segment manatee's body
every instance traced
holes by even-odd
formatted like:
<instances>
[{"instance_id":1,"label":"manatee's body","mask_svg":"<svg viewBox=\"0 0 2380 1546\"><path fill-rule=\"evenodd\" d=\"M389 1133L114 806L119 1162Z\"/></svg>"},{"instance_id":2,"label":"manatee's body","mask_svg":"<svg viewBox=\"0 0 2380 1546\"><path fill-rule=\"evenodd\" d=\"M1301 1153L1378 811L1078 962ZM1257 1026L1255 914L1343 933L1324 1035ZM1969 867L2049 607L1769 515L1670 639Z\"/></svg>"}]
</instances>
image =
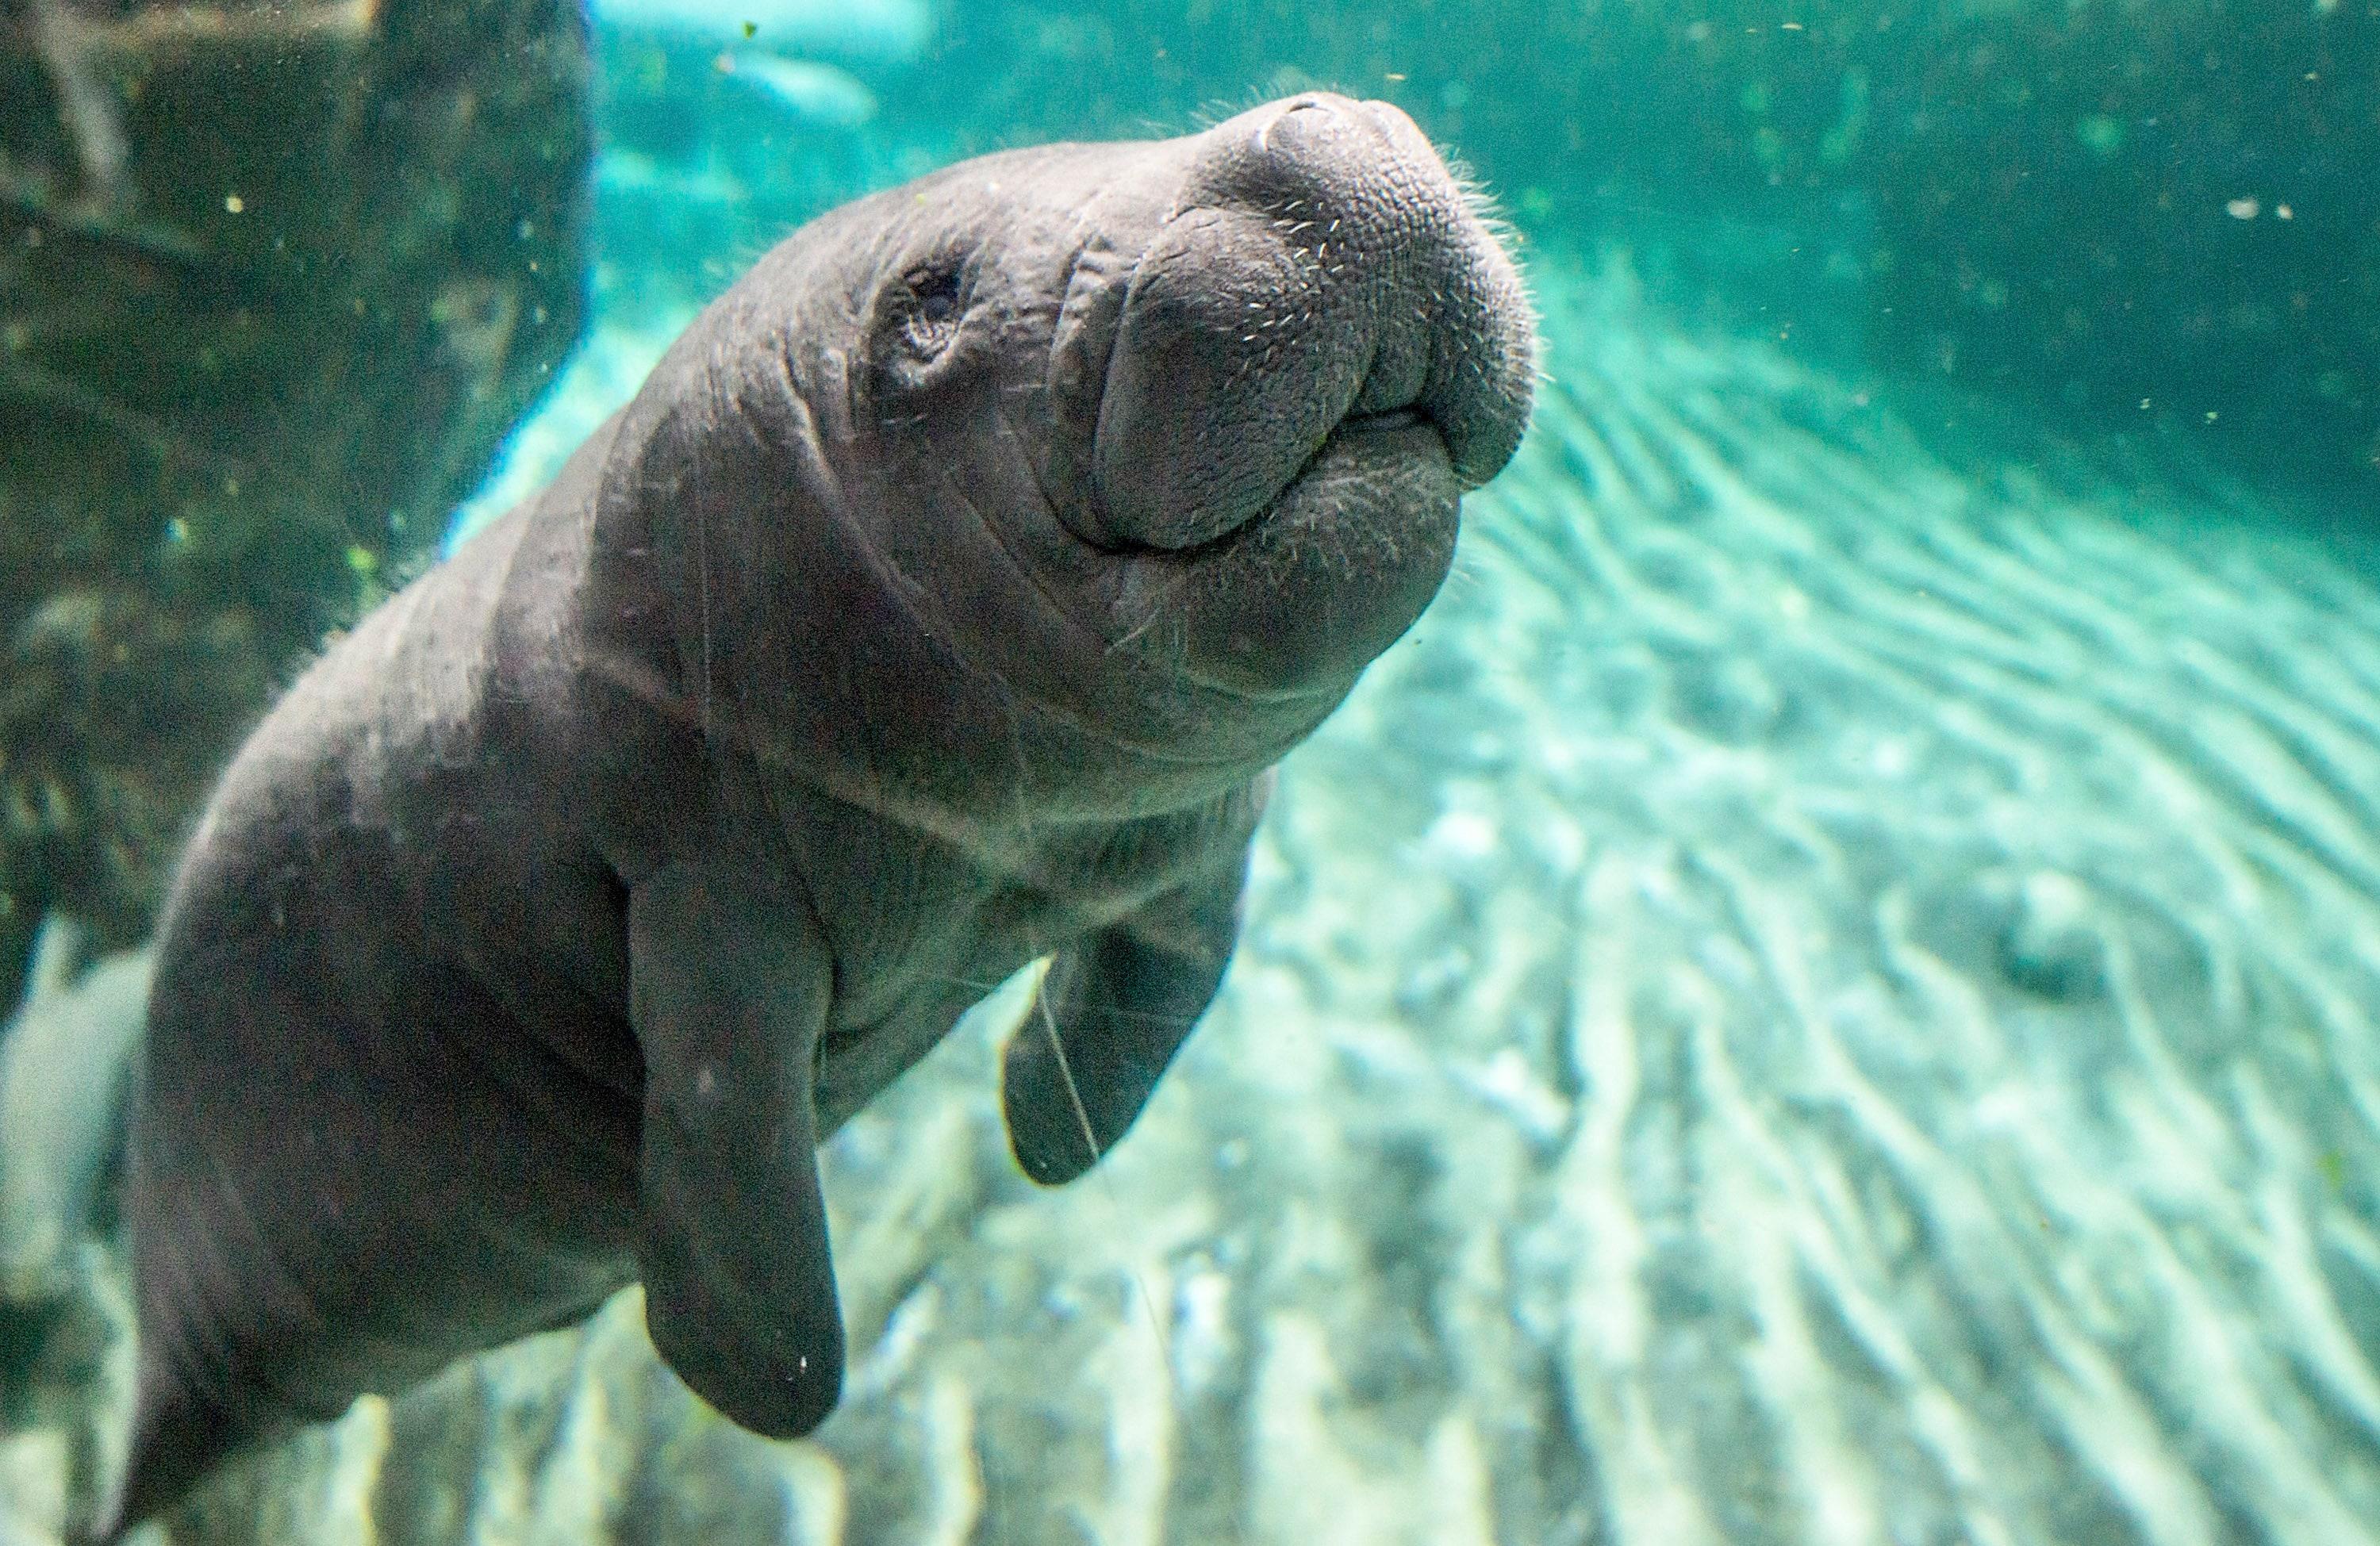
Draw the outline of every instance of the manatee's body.
<instances>
[{"instance_id":1,"label":"manatee's body","mask_svg":"<svg viewBox=\"0 0 2380 1546\"><path fill-rule=\"evenodd\" d=\"M657 1349L699 1395L759 1432L805 1432L836 1400L844 1349L813 1153L817 1142L924 1054L990 984L1051 950L1046 1028L1012 1042L1002 1088L1014 1151L1037 1179L1073 1177L1129 1125L1223 971L1264 770L1311 730L1427 601L1450 560L1457 498L1508 459L1527 410L1529 324L1512 269L1421 138L1393 108L1308 96L1175 141L1016 151L962 165L807 225L706 313L553 484L372 615L299 681L236 760L197 830L168 909L133 1120L128 1207L141 1327L140 1406L121 1523L153 1513L229 1448L420 1379L455 1357L573 1319L638 1277Z\"/></svg>"}]
</instances>

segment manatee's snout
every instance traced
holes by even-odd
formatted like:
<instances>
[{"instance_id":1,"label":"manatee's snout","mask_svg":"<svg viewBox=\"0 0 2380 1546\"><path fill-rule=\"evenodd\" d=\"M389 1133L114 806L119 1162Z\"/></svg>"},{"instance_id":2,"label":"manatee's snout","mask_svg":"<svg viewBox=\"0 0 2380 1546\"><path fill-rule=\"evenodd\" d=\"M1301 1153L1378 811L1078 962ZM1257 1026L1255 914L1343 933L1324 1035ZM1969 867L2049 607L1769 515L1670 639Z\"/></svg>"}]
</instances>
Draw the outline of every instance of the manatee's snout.
<instances>
[{"instance_id":1,"label":"manatee's snout","mask_svg":"<svg viewBox=\"0 0 2380 1546\"><path fill-rule=\"evenodd\" d=\"M1527 415L1533 370L1530 309L1512 263L1462 187L1412 121L1389 104L1312 92L1255 109L1184 141L1183 185L1129 281L1099 407L1093 450L1093 536L1111 545L1181 550L1211 541L1294 501L1304 482L1329 489L1330 513L1347 518L1451 520L1459 493L1489 479L1513 453Z\"/></svg>"}]
</instances>

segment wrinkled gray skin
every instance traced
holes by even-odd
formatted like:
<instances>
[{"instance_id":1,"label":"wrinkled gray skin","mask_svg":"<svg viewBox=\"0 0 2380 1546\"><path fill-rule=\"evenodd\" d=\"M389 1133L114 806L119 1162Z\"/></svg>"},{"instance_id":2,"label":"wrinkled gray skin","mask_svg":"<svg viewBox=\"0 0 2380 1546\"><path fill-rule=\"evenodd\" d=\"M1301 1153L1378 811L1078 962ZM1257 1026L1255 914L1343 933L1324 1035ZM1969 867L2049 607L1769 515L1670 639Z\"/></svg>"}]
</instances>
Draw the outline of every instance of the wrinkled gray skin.
<instances>
[{"instance_id":1,"label":"wrinkled gray skin","mask_svg":"<svg viewBox=\"0 0 2380 1546\"><path fill-rule=\"evenodd\" d=\"M1070 1179L1123 1134L1215 988L1232 944L1241 876L1269 767L1313 729L1430 599L1450 564L1460 494L1500 470L1521 435L1532 385L1531 321L1512 267L1411 121L1387 105L1307 94L1172 141L1035 148L969 162L820 217L768 255L676 342L642 391L533 499L377 612L297 683L237 759L200 826L170 901L134 1118L128 1205L142 1339L134 1455L119 1524L155 1512L227 1449L420 1379L457 1356L570 1321L640 1277L654 1346L696 1394L759 1433L803 1434L834 1406L845 1358L814 1154L819 1141L928 1051L973 1001L1027 960L1055 950L1044 1005L1005 1052L1003 1106L1016 1158L1039 1181Z\"/></svg>"}]
</instances>

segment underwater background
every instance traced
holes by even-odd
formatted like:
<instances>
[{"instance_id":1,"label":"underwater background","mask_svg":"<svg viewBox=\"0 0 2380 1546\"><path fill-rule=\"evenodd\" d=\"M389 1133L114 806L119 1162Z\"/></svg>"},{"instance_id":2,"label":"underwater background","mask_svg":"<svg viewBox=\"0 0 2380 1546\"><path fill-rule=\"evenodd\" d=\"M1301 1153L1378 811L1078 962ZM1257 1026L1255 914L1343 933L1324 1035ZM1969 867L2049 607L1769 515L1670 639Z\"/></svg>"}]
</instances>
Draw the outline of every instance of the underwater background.
<instances>
[{"instance_id":1,"label":"underwater background","mask_svg":"<svg viewBox=\"0 0 2380 1546\"><path fill-rule=\"evenodd\" d=\"M707 299L809 214L968 154L1020 143L1160 134L1311 84L1398 103L1500 198L1541 310L1547 378L1519 460L1467 506L1455 573L1427 616L1282 771L1225 989L1130 1140L1074 1188L1038 1191L1014 1168L998 1117L995 1049L1017 1004L996 998L828 1146L827 1182L853 1361L844 1406L811 1442L769 1444L700 1409L653 1360L635 1298L229 1469L168 1527L174 1542L1836 1543L2356 1546L2380 1538L2380 7L2357 0L1972 0L1963 4L963 4L949 0L480 0L23 1L0 22L0 1002L21 1002L0 1040L0 1543L53 1542L119 1456L128 1333L107 1178L88 1161L139 1017L155 899L190 815L241 731L322 639L551 475Z\"/></svg>"}]
</instances>

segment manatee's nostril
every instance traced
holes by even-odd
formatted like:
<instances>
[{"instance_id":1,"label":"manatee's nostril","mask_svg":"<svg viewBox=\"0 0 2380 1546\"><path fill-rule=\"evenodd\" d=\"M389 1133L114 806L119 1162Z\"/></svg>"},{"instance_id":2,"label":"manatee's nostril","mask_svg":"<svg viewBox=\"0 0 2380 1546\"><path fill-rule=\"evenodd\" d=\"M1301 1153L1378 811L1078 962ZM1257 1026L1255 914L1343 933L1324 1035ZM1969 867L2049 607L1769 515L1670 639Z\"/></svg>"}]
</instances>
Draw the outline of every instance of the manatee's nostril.
<instances>
[{"instance_id":1,"label":"manatee's nostril","mask_svg":"<svg viewBox=\"0 0 2380 1546\"><path fill-rule=\"evenodd\" d=\"M1428 143L1412 118L1394 103L1376 99L1367 99L1357 103L1357 108L1393 140L1407 145L1418 142L1426 147Z\"/></svg>"}]
</instances>

